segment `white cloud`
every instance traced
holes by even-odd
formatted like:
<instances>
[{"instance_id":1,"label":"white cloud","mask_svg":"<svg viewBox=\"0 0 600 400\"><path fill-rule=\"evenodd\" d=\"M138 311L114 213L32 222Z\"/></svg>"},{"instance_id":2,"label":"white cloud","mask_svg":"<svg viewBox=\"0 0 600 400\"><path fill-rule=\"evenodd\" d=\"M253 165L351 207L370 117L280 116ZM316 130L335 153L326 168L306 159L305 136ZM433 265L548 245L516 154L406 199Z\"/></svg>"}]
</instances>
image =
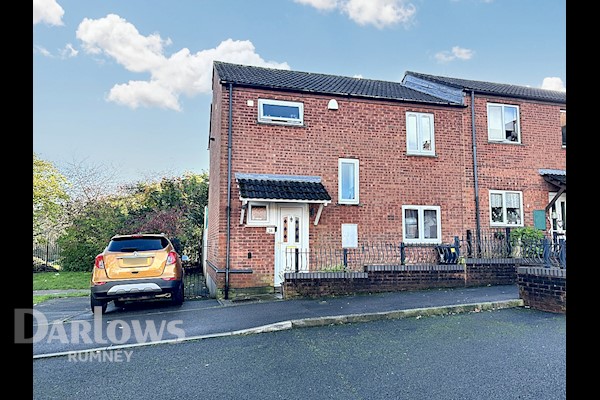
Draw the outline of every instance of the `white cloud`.
<instances>
[{"instance_id":1,"label":"white cloud","mask_svg":"<svg viewBox=\"0 0 600 400\"><path fill-rule=\"evenodd\" d=\"M67 43L63 49L60 52L62 58L71 58L77 56L78 52L72 45L71 43Z\"/></svg>"},{"instance_id":2,"label":"white cloud","mask_svg":"<svg viewBox=\"0 0 600 400\"><path fill-rule=\"evenodd\" d=\"M167 57L164 52L164 47L172 44L170 39L163 40L158 33L145 36L139 33L135 26L117 15L111 14L95 20L85 18L81 23L76 33L77 38L82 41L84 50L91 54L108 56L128 70L134 72L150 72L150 81L133 81L115 85L107 96L107 100L133 108L142 107L160 107L180 111L181 107L179 100L181 94L192 96L202 93L210 93L212 88L212 62L216 60L242 64L285 69L290 69L287 63L266 62L256 53L254 45L249 41L243 41L228 39L222 42L215 48L192 53L186 47Z\"/></svg>"},{"instance_id":3,"label":"white cloud","mask_svg":"<svg viewBox=\"0 0 600 400\"><path fill-rule=\"evenodd\" d=\"M362 74L356 74L352 76L354 77L352 78L356 78L361 79L363 78Z\"/></svg>"},{"instance_id":4,"label":"white cloud","mask_svg":"<svg viewBox=\"0 0 600 400\"><path fill-rule=\"evenodd\" d=\"M543 82L541 88L546 89L558 91L565 91L566 93L566 88L561 78L557 77L547 77L542 80L544 81Z\"/></svg>"},{"instance_id":5,"label":"white cloud","mask_svg":"<svg viewBox=\"0 0 600 400\"><path fill-rule=\"evenodd\" d=\"M339 0L293 0L297 3L305 5L309 5L319 10L332 10L336 8L340 2Z\"/></svg>"},{"instance_id":6,"label":"white cloud","mask_svg":"<svg viewBox=\"0 0 600 400\"><path fill-rule=\"evenodd\" d=\"M328 11L336 9L345 14L352 20L360 25L373 25L380 29L389 26L401 23L407 26L411 25L416 13L416 7L407 0L294 0L298 3L311 6L319 10L324 10Z\"/></svg>"},{"instance_id":7,"label":"white cloud","mask_svg":"<svg viewBox=\"0 0 600 400\"><path fill-rule=\"evenodd\" d=\"M41 46L37 45L34 45L33 49L33 53L38 53L46 57L53 57L51 53L45 48Z\"/></svg>"},{"instance_id":8,"label":"white cloud","mask_svg":"<svg viewBox=\"0 0 600 400\"><path fill-rule=\"evenodd\" d=\"M452 61L456 59L463 60L468 60L472 58L474 54L473 50L462 48L458 46L454 46L450 51L442 51L435 54L434 56L437 61L441 63L444 63Z\"/></svg>"},{"instance_id":9,"label":"white cloud","mask_svg":"<svg viewBox=\"0 0 600 400\"><path fill-rule=\"evenodd\" d=\"M64 25L62 21L62 16L64 15L64 11L62 7L54 0L33 0L33 25L43 22L47 24L52 25L59 26Z\"/></svg>"}]
</instances>

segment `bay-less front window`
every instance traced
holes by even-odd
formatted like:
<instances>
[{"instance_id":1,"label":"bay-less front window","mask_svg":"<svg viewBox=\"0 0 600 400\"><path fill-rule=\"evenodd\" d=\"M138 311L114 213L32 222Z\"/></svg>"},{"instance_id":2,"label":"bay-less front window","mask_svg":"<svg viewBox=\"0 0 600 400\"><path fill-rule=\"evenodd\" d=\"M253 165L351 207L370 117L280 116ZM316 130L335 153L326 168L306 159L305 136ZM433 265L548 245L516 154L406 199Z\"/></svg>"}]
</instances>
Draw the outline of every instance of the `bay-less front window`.
<instances>
[{"instance_id":1,"label":"bay-less front window","mask_svg":"<svg viewBox=\"0 0 600 400\"><path fill-rule=\"evenodd\" d=\"M434 124L434 118L433 114L429 114L412 112L406 112L407 153L410 154L431 155L435 155Z\"/></svg>"},{"instance_id":2,"label":"bay-less front window","mask_svg":"<svg viewBox=\"0 0 600 400\"><path fill-rule=\"evenodd\" d=\"M297 102L264 99L258 99L258 122L291 125L303 125L303 103Z\"/></svg>"},{"instance_id":3,"label":"bay-less front window","mask_svg":"<svg viewBox=\"0 0 600 400\"><path fill-rule=\"evenodd\" d=\"M523 214L522 193L515 191L495 191L493 189L490 193L490 222L492 226L523 226Z\"/></svg>"},{"instance_id":4,"label":"bay-less front window","mask_svg":"<svg viewBox=\"0 0 600 400\"><path fill-rule=\"evenodd\" d=\"M441 208L438 206L420 206L409 205L402 206L403 214L403 237L405 243L441 243Z\"/></svg>"},{"instance_id":5,"label":"bay-less front window","mask_svg":"<svg viewBox=\"0 0 600 400\"><path fill-rule=\"evenodd\" d=\"M339 159L338 164L338 202L341 204L359 204L359 160L355 159Z\"/></svg>"},{"instance_id":6,"label":"bay-less front window","mask_svg":"<svg viewBox=\"0 0 600 400\"><path fill-rule=\"evenodd\" d=\"M519 107L517 106L502 104L495 104L489 103L487 106L488 128L488 137L489 141L497 142L520 143L521 141L519 115Z\"/></svg>"}]
</instances>

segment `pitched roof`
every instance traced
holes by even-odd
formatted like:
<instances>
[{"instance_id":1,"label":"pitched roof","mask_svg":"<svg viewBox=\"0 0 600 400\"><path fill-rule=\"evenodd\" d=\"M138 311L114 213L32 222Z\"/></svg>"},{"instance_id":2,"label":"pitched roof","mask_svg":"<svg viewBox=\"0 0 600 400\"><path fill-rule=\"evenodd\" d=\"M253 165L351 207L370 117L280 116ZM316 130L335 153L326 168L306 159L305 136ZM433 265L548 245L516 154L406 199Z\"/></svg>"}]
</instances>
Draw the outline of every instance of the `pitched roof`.
<instances>
[{"instance_id":1,"label":"pitched roof","mask_svg":"<svg viewBox=\"0 0 600 400\"><path fill-rule=\"evenodd\" d=\"M238 184L241 199L286 200L290 200L314 202L326 202L331 201L331 197L322 183L320 177L308 176L282 175L250 174L244 174L236 173L236 180Z\"/></svg>"},{"instance_id":2,"label":"pitched roof","mask_svg":"<svg viewBox=\"0 0 600 400\"><path fill-rule=\"evenodd\" d=\"M232 83L237 85L270 89L359 97L423 103L451 105L460 105L460 104L412 89L399 82L393 82L331 75L243 65L214 61L214 68L217 73L221 83Z\"/></svg>"},{"instance_id":3,"label":"pitched roof","mask_svg":"<svg viewBox=\"0 0 600 400\"><path fill-rule=\"evenodd\" d=\"M556 103L566 103L566 92L514 85L463 79L431 75L409 71L407 71L404 80L406 80L406 76L413 76L425 80L463 90L472 90L478 93L530 100L535 100L546 101Z\"/></svg>"}]
</instances>

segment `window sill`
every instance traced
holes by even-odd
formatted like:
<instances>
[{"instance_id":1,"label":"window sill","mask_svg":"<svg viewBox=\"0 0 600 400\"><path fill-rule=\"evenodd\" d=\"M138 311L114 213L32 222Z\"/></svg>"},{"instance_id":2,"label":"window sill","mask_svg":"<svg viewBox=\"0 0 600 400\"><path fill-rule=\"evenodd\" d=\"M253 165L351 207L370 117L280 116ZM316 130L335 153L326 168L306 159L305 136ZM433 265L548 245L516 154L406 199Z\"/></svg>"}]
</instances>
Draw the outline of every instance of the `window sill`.
<instances>
[{"instance_id":1,"label":"window sill","mask_svg":"<svg viewBox=\"0 0 600 400\"><path fill-rule=\"evenodd\" d=\"M417 157L423 157L434 158L438 158L438 156L437 154L419 153L408 153L407 151L406 156Z\"/></svg>"},{"instance_id":2,"label":"window sill","mask_svg":"<svg viewBox=\"0 0 600 400\"><path fill-rule=\"evenodd\" d=\"M337 202L336 205L339 206L357 206L362 207L363 205L363 203L341 203Z\"/></svg>"},{"instance_id":3,"label":"window sill","mask_svg":"<svg viewBox=\"0 0 600 400\"><path fill-rule=\"evenodd\" d=\"M524 146L524 144L520 142L504 141L492 141L488 140L488 144L498 144L515 145L519 145Z\"/></svg>"},{"instance_id":4,"label":"window sill","mask_svg":"<svg viewBox=\"0 0 600 400\"><path fill-rule=\"evenodd\" d=\"M284 126L289 127L306 128L306 126L303 122L303 124L290 123L284 122L278 122L262 121L258 121L256 122L260 125L267 125Z\"/></svg>"}]
</instances>

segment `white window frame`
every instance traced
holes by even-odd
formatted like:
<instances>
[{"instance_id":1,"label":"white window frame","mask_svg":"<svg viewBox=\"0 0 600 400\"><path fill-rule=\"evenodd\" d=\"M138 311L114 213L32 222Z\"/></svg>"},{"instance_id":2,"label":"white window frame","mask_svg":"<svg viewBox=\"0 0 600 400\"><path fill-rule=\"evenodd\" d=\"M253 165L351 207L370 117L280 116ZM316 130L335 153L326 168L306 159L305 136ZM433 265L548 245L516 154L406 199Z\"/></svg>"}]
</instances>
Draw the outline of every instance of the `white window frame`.
<instances>
[{"instance_id":1,"label":"white window frame","mask_svg":"<svg viewBox=\"0 0 600 400\"><path fill-rule=\"evenodd\" d=\"M271 215L271 207L269 203L261 202L248 202L247 214L246 219L246 224L249 226L269 226L273 225ZM265 220L257 220L252 218L253 215L252 208L257 206L262 207L266 207L266 211L267 219Z\"/></svg>"},{"instance_id":2,"label":"white window frame","mask_svg":"<svg viewBox=\"0 0 600 400\"><path fill-rule=\"evenodd\" d=\"M352 204L354 205L359 204L359 160L357 159L340 158L338 161L338 204ZM342 164L352 164L354 167L354 199L343 199L342 174Z\"/></svg>"},{"instance_id":3,"label":"white window frame","mask_svg":"<svg viewBox=\"0 0 600 400\"><path fill-rule=\"evenodd\" d=\"M486 108L487 112L487 118L488 140L490 142L499 143L516 144L520 144L522 140L522 135L520 127L520 109L518 105L498 103L488 103ZM513 141L506 139L505 126L505 108L509 107L515 108L517 116L516 119L516 128L518 137L518 141ZM492 136L490 122L491 124L490 111L490 107L501 107L501 118L502 134L502 138L497 138Z\"/></svg>"},{"instance_id":4,"label":"white window frame","mask_svg":"<svg viewBox=\"0 0 600 400\"><path fill-rule=\"evenodd\" d=\"M434 114L430 113L410 112L406 112L406 144L407 154L420 155L435 155L435 137L434 118ZM429 145L430 149L422 149L421 146L424 133L422 119L428 119L431 133L431 142ZM416 117L416 126L417 132L413 133L416 135L417 145L420 148L414 149L410 149L409 145L410 141L411 132L409 132L409 124L408 122L411 117Z\"/></svg>"},{"instance_id":5,"label":"white window frame","mask_svg":"<svg viewBox=\"0 0 600 400\"><path fill-rule=\"evenodd\" d=\"M299 102L277 100L267 99L258 99L258 122L263 123L286 125L303 126L303 118L304 110L303 103ZM274 117L266 115L264 115L264 105L277 105L290 107L294 107L298 108L299 114L299 118Z\"/></svg>"},{"instance_id":6,"label":"white window frame","mask_svg":"<svg viewBox=\"0 0 600 400\"><path fill-rule=\"evenodd\" d=\"M441 206L408 205L402 205L402 231L404 243L410 244L414 243L425 244L441 244L442 240L441 236L442 232L441 221ZM407 238L407 228L405 218L405 210L418 210L418 224L419 238ZM427 238L423 237L425 231L424 222L425 224L424 211L435 211L437 216L437 221L436 238Z\"/></svg>"},{"instance_id":7,"label":"white window frame","mask_svg":"<svg viewBox=\"0 0 600 400\"><path fill-rule=\"evenodd\" d=\"M524 226L523 194L521 191L501 190L489 190L489 216L490 226L499 227L520 227ZM519 206L520 212L519 221L516 223L509 223L508 219L506 203L506 194L519 194ZM502 211L503 221L499 222L493 221L492 214L492 194L498 194L502 195Z\"/></svg>"},{"instance_id":8,"label":"white window frame","mask_svg":"<svg viewBox=\"0 0 600 400\"><path fill-rule=\"evenodd\" d=\"M561 129L561 142L562 148L566 148L566 135L563 141L562 132L562 125L563 127L562 121L563 117L562 119L563 112L565 116L565 127L566 125L566 110L561 109L560 112L561 117L560 121Z\"/></svg>"}]
</instances>

